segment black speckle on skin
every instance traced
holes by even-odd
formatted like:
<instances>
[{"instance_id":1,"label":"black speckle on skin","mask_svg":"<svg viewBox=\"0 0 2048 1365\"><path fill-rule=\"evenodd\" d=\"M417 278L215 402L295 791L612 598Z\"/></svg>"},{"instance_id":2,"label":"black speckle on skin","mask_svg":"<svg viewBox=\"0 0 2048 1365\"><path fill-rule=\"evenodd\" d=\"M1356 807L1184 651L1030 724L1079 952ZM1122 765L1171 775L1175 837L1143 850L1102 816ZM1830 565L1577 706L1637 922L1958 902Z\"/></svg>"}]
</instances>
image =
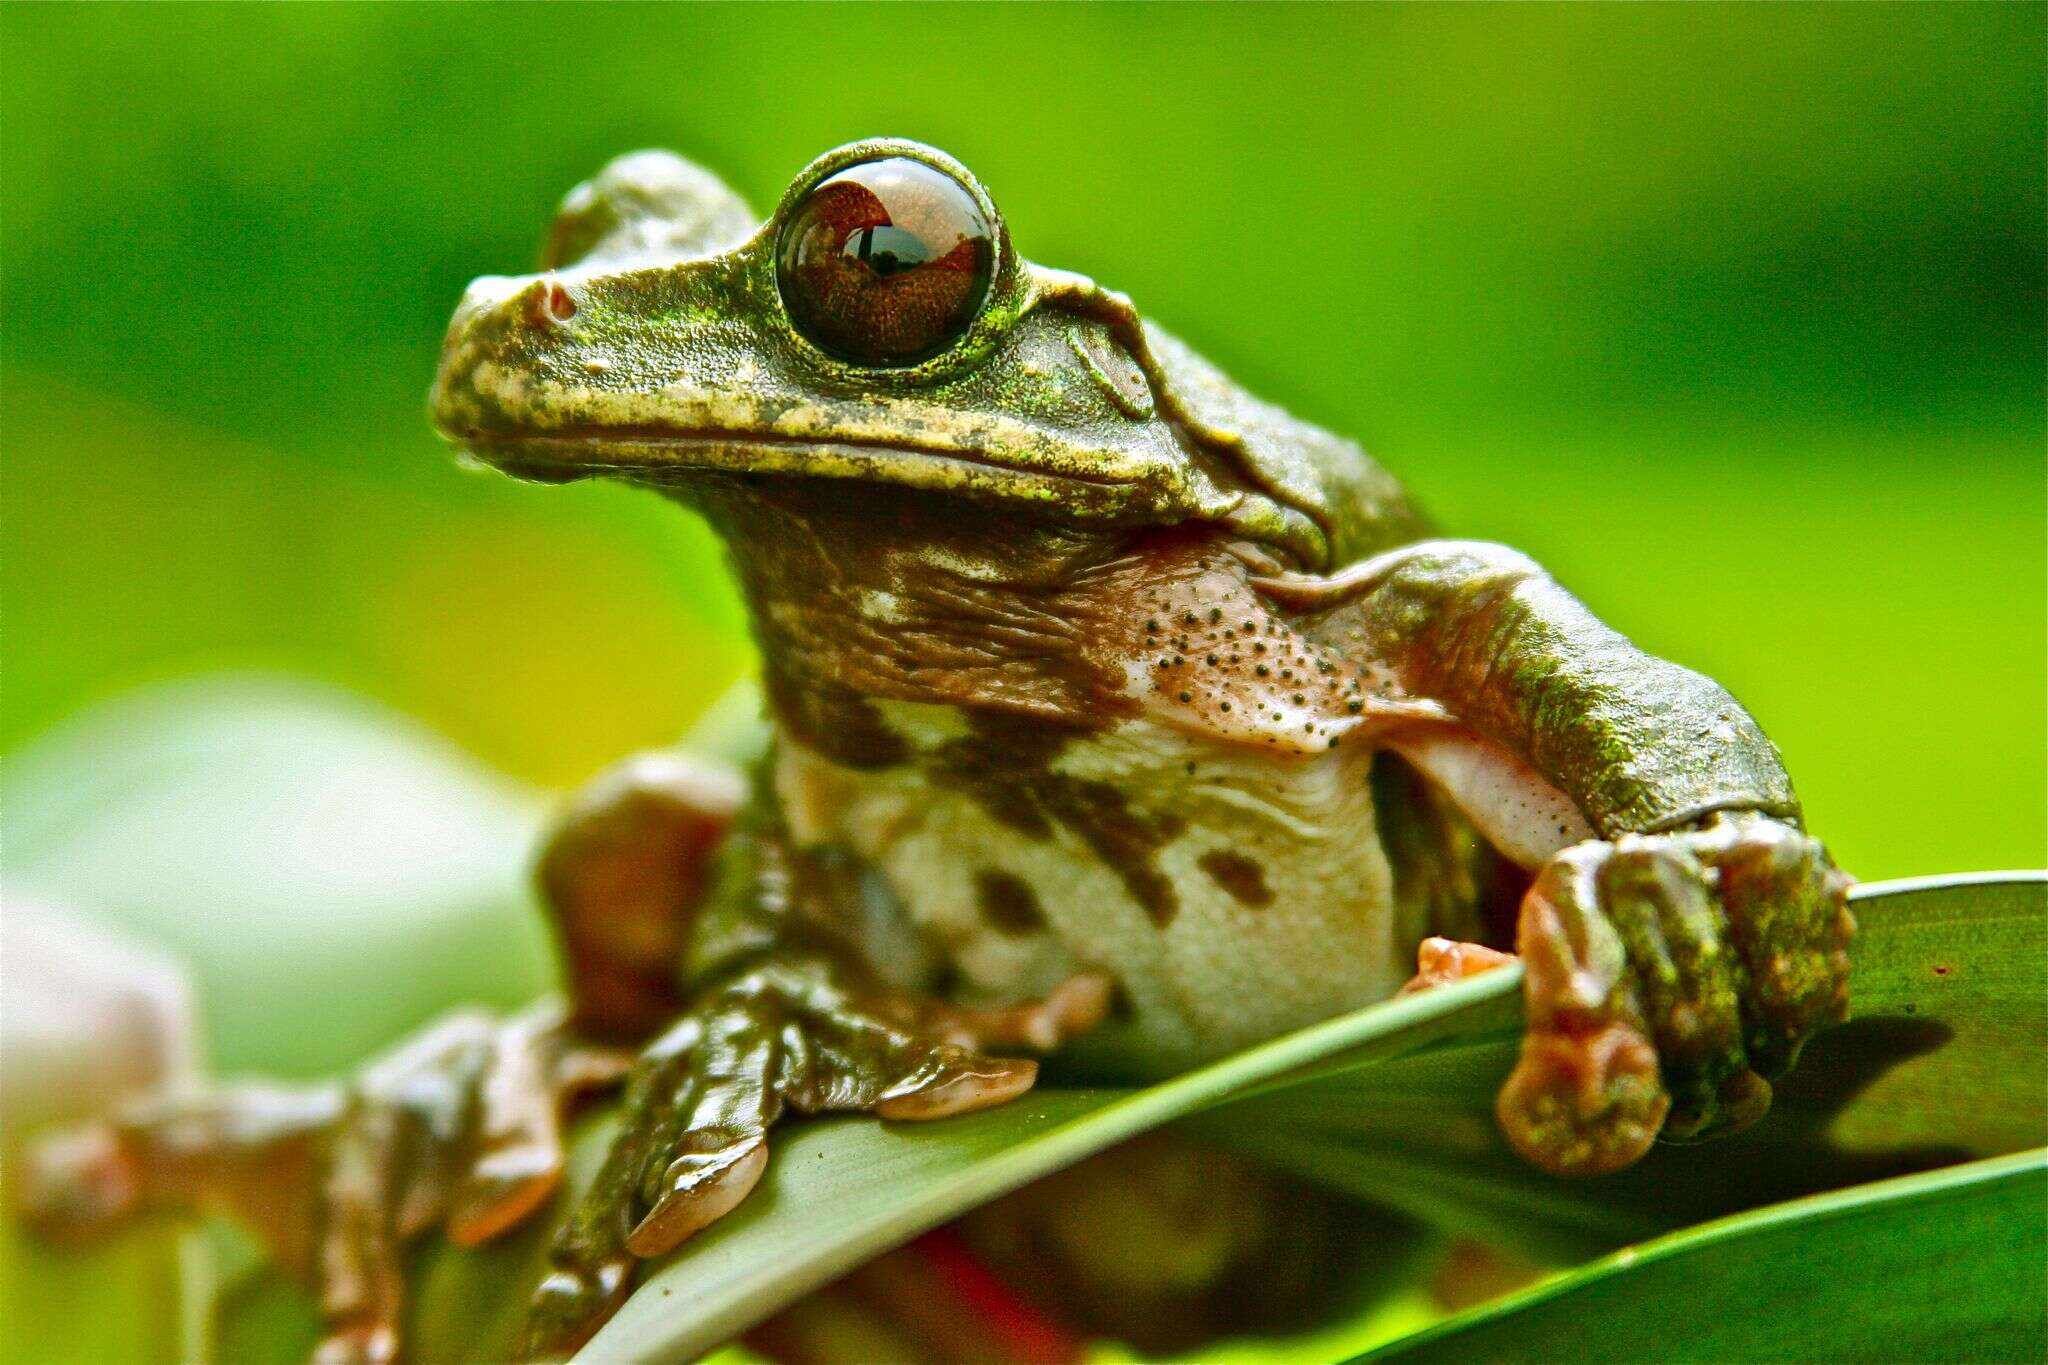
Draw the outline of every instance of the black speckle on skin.
<instances>
[{"instance_id":1,"label":"black speckle on skin","mask_svg":"<svg viewBox=\"0 0 2048 1365\"><path fill-rule=\"evenodd\" d=\"M984 922L1006 937L1023 937L1043 930L1045 923L1039 901L1029 885L1014 875L1000 870L984 869L975 873L977 904Z\"/></svg>"}]
</instances>

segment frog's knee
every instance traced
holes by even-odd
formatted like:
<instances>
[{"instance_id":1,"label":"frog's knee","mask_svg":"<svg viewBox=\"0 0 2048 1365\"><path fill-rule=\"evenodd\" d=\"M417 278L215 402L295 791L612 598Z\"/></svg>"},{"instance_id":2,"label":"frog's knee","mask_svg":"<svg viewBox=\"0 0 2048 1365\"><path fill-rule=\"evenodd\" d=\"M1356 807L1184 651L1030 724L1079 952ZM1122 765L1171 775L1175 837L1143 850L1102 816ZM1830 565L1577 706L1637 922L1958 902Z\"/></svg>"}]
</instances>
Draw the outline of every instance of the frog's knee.
<instances>
[{"instance_id":1,"label":"frog's knee","mask_svg":"<svg viewBox=\"0 0 2048 1365\"><path fill-rule=\"evenodd\" d=\"M536 875L563 949L577 1027L606 1037L643 1037L671 1019L678 1006L675 978L689 927L706 886L714 854L729 829L746 790L742 776L729 766L674 751L638 755L601 774L571 800L546 836Z\"/></svg>"}]
</instances>

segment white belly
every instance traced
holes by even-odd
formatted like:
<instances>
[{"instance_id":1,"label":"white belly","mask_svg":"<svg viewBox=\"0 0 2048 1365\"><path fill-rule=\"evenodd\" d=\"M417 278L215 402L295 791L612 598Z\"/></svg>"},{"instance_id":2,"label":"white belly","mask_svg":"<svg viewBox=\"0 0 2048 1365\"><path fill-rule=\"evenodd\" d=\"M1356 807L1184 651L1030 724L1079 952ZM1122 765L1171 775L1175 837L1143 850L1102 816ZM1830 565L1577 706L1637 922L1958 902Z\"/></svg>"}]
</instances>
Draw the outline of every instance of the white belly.
<instances>
[{"instance_id":1,"label":"white belly","mask_svg":"<svg viewBox=\"0 0 2048 1365\"><path fill-rule=\"evenodd\" d=\"M843 841L872 863L958 974L957 996L975 1002L1006 1002L1043 993L1077 970L1100 967L1117 979L1130 1010L1072 1053L1086 1069L1140 1079L1177 1071L1391 994L1408 975L1423 926L1397 923L1389 868L1377 835L1364 746L1295 758L1205 743L1142 720L1068 744L1049 765L1058 777L1121 797L1133 827L1150 827L1153 838L1107 840L1087 821L1052 820L1034 832L997 816L987 795L936 783L919 761L875 773L844 769L784 739L777 785L799 841ZM890 705L888 721L925 753L963 732L958 714L944 707Z\"/></svg>"}]
</instances>

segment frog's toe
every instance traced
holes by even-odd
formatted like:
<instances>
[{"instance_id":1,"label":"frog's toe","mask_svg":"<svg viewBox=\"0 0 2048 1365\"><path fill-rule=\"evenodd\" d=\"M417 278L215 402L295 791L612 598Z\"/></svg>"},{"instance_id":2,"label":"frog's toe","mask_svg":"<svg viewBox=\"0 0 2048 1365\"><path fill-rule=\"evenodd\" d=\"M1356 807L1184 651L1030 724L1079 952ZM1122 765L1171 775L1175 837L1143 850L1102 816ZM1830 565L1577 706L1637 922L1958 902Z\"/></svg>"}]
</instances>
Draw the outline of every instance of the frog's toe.
<instances>
[{"instance_id":1,"label":"frog's toe","mask_svg":"<svg viewBox=\"0 0 2048 1365\"><path fill-rule=\"evenodd\" d=\"M1516 960L1513 956L1482 944L1434 936L1423 939L1417 950L1417 971L1396 993L1403 996L1423 992L1512 964Z\"/></svg>"},{"instance_id":2,"label":"frog's toe","mask_svg":"<svg viewBox=\"0 0 2048 1365\"><path fill-rule=\"evenodd\" d=\"M120 1223L134 1211L141 1197L142 1177L136 1154L126 1147L113 1123L95 1122L60 1131L31 1144L23 1154L10 1192L15 1212L46 1240L68 1244L88 1241Z\"/></svg>"},{"instance_id":3,"label":"frog's toe","mask_svg":"<svg viewBox=\"0 0 2048 1365\"><path fill-rule=\"evenodd\" d=\"M474 1091L470 1166L450 1196L447 1235L460 1246L475 1246L526 1220L560 1184L565 1161L562 1127L564 1115L582 1093L611 1083L625 1070L626 1057L614 1049L588 1046L567 1036L553 1012L537 1011L507 1022L497 1033Z\"/></svg>"},{"instance_id":4,"label":"frog's toe","mask_svg":"<svg viewBox=\"0 0 2048 1365\"><path fill-rule=\"evenodd\" d=\"M1115 1000L1116 988L1112 976L1100 970L1084 970L1071 976L1042 997L1004 1006L978 1007L937 1000L897 1001L892 1016L898 1022L925 1036L950 1042L971 1051L1024 1051L1047 1054L1096 1028L1107 1016Z\"/></svg>"},{"instance_id":5,"label":"frog's toe","mask_svg":"<svg viewBox=\"0 0 2048 1365\"><path fill-rule=\"evenodd\" d=\"M1751 1070L1744 1044L1740 994L1740 966L1727 945L1708 870L1685 842L1659 836L1622 838L1600 869L1600 900L1627 953L1628 976L1651 1038L1671 1105L1662 1136L1680 1141L1745 1126L1769 1108L1769 1084Z\"/></svg>"},{"instance_id":6,"label":"frog's toe","mask_svg":"<svg viewBox=\"0 0 2048 1365\"><path fill-rule=\"evenodd\" d=\"M1761 816L1718 818L1702 835L1718 873L1718 892L1727 919L1729 940L1743 971L1747 1047L1753 1065L1762 1076L1775 1078L1790 1068L1807 1038L1819 1028L1847 1018L1849 1003L1849 948L1856 928L1846 900L1853 879L1835 868L1821 843L1788 824Z\"/></svg>"},{"instance_id":7,"label":"frog's toe","mask_svg":"<svg viewBox=\"0 0 2048 1365\"><path fill-rule=\"evenodd\" d=\"M635 1261L630 1255L619 1254L582 1264L556 1266L541 1282L530 1304L518 1353L520 1361L560 1360L574 1354L627 1297L632 1285Z\"/></svg>"},{"instance_id":8,"label":"frog's toe","mask_svg":"<svg viewBox=\"0 0 2048 1365\"><path fill-rule=\"evenodd\" d=\"M1590 843L1566 850L1543 869L1523 900L1516 945L1524 963L1528 1025L1518 1063L1499 1095L1496 1111L1505 1135L1525 1160L1559 1175L1593 1175L1620 1169L1640 1158L1655 1140L1669 1108L1648 1026L1627 979L1627 954L1620 935L1600 909L1600 876L1610 845Z\"/></svg>"},{"instance_id":9,"label":"frog's toe","mask_svg":"<svg viewBox=\"0 0 2048 1365\"><path fill-rule=\"evenodd\" d=\"M634 1255L645 1258L665 1254L693 1234L730 1212L754 1189L766 1167L769 1152L765 1134L752 1133L730 1141L717 1141L722 1135L710 1135L715 1144L700 1152L686 1152L672 1159L664 1173L664 1187L651 1208L628 1235L626 1246Z\"/></svg>"},{"instance_id":10,"label":"frog's toe","mask_svg":"<svg viewBox=\"0 0 2048 1365\"><path fill-rule=\"evenodd\" d=\"M1038 1065L1031 1060L986 1058L949 1044L938 1046L920 1067L896 1081L876 1102L873 1110L879 1117L896 1120L927 1120L962 1114L1003 1104L1029 1090L1036 1080Z\"/></svg>"}]
</instances>

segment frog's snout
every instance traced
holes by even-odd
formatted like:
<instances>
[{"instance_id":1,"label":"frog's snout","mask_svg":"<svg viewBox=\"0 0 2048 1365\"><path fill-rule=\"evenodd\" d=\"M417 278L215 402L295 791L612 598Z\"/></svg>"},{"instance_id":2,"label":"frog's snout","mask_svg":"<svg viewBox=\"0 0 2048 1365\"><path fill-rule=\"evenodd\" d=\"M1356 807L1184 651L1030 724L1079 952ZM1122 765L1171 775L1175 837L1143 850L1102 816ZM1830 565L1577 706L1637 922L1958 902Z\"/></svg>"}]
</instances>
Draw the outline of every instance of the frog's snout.
<instances>
[{"instance_id":1,"label":"frog's snout","mask_svg":"<svg viewBox=\"0 0 2048 1365\"><path fill-rule=\"evenodd\" d=\"M585 285L550 272L534 276L485 276L471 283L454 312L444 339L430 401L431 419L444 437L461 445L490 431L521 431L543 414L533 411L533 375L573 365L576 376L594 375L600 367L574 359L583 348L576 320L587 302Z\"/></svg>"}]
</instances>

